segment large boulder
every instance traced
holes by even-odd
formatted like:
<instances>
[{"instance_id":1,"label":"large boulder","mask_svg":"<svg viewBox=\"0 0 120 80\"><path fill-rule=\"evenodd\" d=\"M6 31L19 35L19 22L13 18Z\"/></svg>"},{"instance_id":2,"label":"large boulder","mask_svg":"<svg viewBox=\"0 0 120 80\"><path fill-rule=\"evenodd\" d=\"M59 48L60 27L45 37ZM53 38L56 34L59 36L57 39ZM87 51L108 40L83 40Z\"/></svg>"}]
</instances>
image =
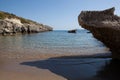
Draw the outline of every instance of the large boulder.
<instances>
[{"instance_id":1,"label":"large boulder","mask_svg":"<svg viewBox=\"0 0 120 80\"><path fill-rule=\"evenodd\" d=\"M101 11L82 11L78 17L78 19L79 25L88 30L92 32L93 36L104 43L108 48L109 46L111 53L112 51L112 57L116 59L120 59L120 48L119 50L120 46L120 17L116 15L114 15L115 8L114 7L112 8Z\"/></svg>"}]
</instances>

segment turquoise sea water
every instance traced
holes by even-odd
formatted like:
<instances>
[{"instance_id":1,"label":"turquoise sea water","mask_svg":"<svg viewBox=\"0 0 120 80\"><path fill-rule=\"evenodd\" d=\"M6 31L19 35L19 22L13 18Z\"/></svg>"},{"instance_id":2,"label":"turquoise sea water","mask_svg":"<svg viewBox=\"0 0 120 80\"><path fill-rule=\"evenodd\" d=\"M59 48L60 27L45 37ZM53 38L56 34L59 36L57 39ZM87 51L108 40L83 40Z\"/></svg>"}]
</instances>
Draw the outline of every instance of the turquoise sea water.
<instances>
[{"instance_id":1,"label":"turquoise sea water","mask_svg":"<svg viewBox=\"0 0 120 80\"><path fill-rule=\"evenodd\" d=\"M54 31L41 33L33 34L20 35L10 36L1 36L0 39L0 51L5 52L9 52L20 51L25 53L26 51L28 52L35 51L39 53L46 53L50 54L54 53L58 54L65 53L63 54L67 53L74 54L87 55L92 54L105 53L109 53L109 50L99 41L94 38L93 37L91 33L86 33L89 31L85 30L78 30L77 33L68 33L67 31L63 30L56 30Z\"/></svg>"}]
</instances>

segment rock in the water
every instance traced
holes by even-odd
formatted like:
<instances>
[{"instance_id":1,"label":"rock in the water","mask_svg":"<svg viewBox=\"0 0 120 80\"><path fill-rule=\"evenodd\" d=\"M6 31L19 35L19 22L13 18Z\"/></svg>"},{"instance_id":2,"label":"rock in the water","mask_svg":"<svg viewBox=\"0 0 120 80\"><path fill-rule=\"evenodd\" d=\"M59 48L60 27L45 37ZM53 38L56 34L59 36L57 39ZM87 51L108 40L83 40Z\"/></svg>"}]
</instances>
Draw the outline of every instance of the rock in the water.
<instances>
[{"instance_id":1,"label":"rock in the water","mask_svg":"<svg viewBox=\"0 0 120 80\"><path fill-rule=\"evenodd\" d=\"M84 28L91 31L95 38L96 38L101 41L108 47L109 47L112 53L112 57L116 59L120 59L120 48L119 50L120 46L120 17L116 15L114 15L115 8L114 7L106 10L100 11L82 11L78 17L78 21L80 25Z\"/></svg>"},{"instance_id":2,"label":"rock in the water","mask_svg":"<svg viewBox=\"0 0 120 80\"><path fill-rule=\"evenodd\" d=\"M69 30L68 33L76 33L77 30L75 29L71 30Z\"/></svg>"}]
</instances>

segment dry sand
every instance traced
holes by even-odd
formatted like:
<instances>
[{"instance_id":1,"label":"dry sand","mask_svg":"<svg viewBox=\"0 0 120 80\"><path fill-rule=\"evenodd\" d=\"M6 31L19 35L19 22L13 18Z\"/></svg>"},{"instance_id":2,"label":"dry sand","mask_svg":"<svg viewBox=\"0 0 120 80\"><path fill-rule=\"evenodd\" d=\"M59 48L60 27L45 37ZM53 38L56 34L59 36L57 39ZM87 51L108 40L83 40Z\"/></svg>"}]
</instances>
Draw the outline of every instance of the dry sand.
<instances>
[{"instance_id":1,"label":"dry sand","mask_svg":"<svg viewBox=\"0 0 120 80\"><path fill-rule=\"evenodd\" d=\"M56 56L54 54L50 55L45 55L47 54L43 55L44 54L38 55L27 55L23 54L19 55L16 53L5 55L7 54L3 53L5 54L1 53L0 58L0 80L67 80L61 76L57 75L46 69L37 69L39 68L23 65L22 65L19 63L30 61L39 60L46 59L52 56Z\"/></svg>"}]
</instances>

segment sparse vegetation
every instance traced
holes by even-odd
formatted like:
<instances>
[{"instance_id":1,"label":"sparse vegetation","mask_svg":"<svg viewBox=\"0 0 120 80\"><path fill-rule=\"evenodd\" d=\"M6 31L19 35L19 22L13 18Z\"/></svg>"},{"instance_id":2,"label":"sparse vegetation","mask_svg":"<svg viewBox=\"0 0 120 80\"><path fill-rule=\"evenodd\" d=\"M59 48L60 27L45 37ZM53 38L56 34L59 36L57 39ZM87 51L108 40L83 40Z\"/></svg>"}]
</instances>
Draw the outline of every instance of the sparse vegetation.
<instances>
[{"instance_id":1,"label":"sparse vegetation","mask_svg":"<svg viewBox=\"0 0 120 80\"><path fill-rule=\"evenodd\" d=\"M20 17L19 17L14 14L6 12L0 11L0 19L10 18L8 19L12 18L16 18L21 20L21 23L29 23L27 24L32 23L36 23L36 22L31 20Z\"/></svg>"},{"instance_id":2,"label":"sparse vegetation","mask_svg":"<svg viewBox=\"0 0 120 80\"><path fill-rule=\"evenodd\" d=\"M19 18L21 21L21 23L29 23L29 21L28 20L23 18Z\"/></svg>"},{"instance_id":3,"label":"sparse vegetation","mask_svg":"<svg viewBox=\"0 0 120 80\"><path fill-rule=\"evenodd\" d=\"M4 13L0 12L0 19L4 19L6 17Z\"/></svg>"}]
</instances>

